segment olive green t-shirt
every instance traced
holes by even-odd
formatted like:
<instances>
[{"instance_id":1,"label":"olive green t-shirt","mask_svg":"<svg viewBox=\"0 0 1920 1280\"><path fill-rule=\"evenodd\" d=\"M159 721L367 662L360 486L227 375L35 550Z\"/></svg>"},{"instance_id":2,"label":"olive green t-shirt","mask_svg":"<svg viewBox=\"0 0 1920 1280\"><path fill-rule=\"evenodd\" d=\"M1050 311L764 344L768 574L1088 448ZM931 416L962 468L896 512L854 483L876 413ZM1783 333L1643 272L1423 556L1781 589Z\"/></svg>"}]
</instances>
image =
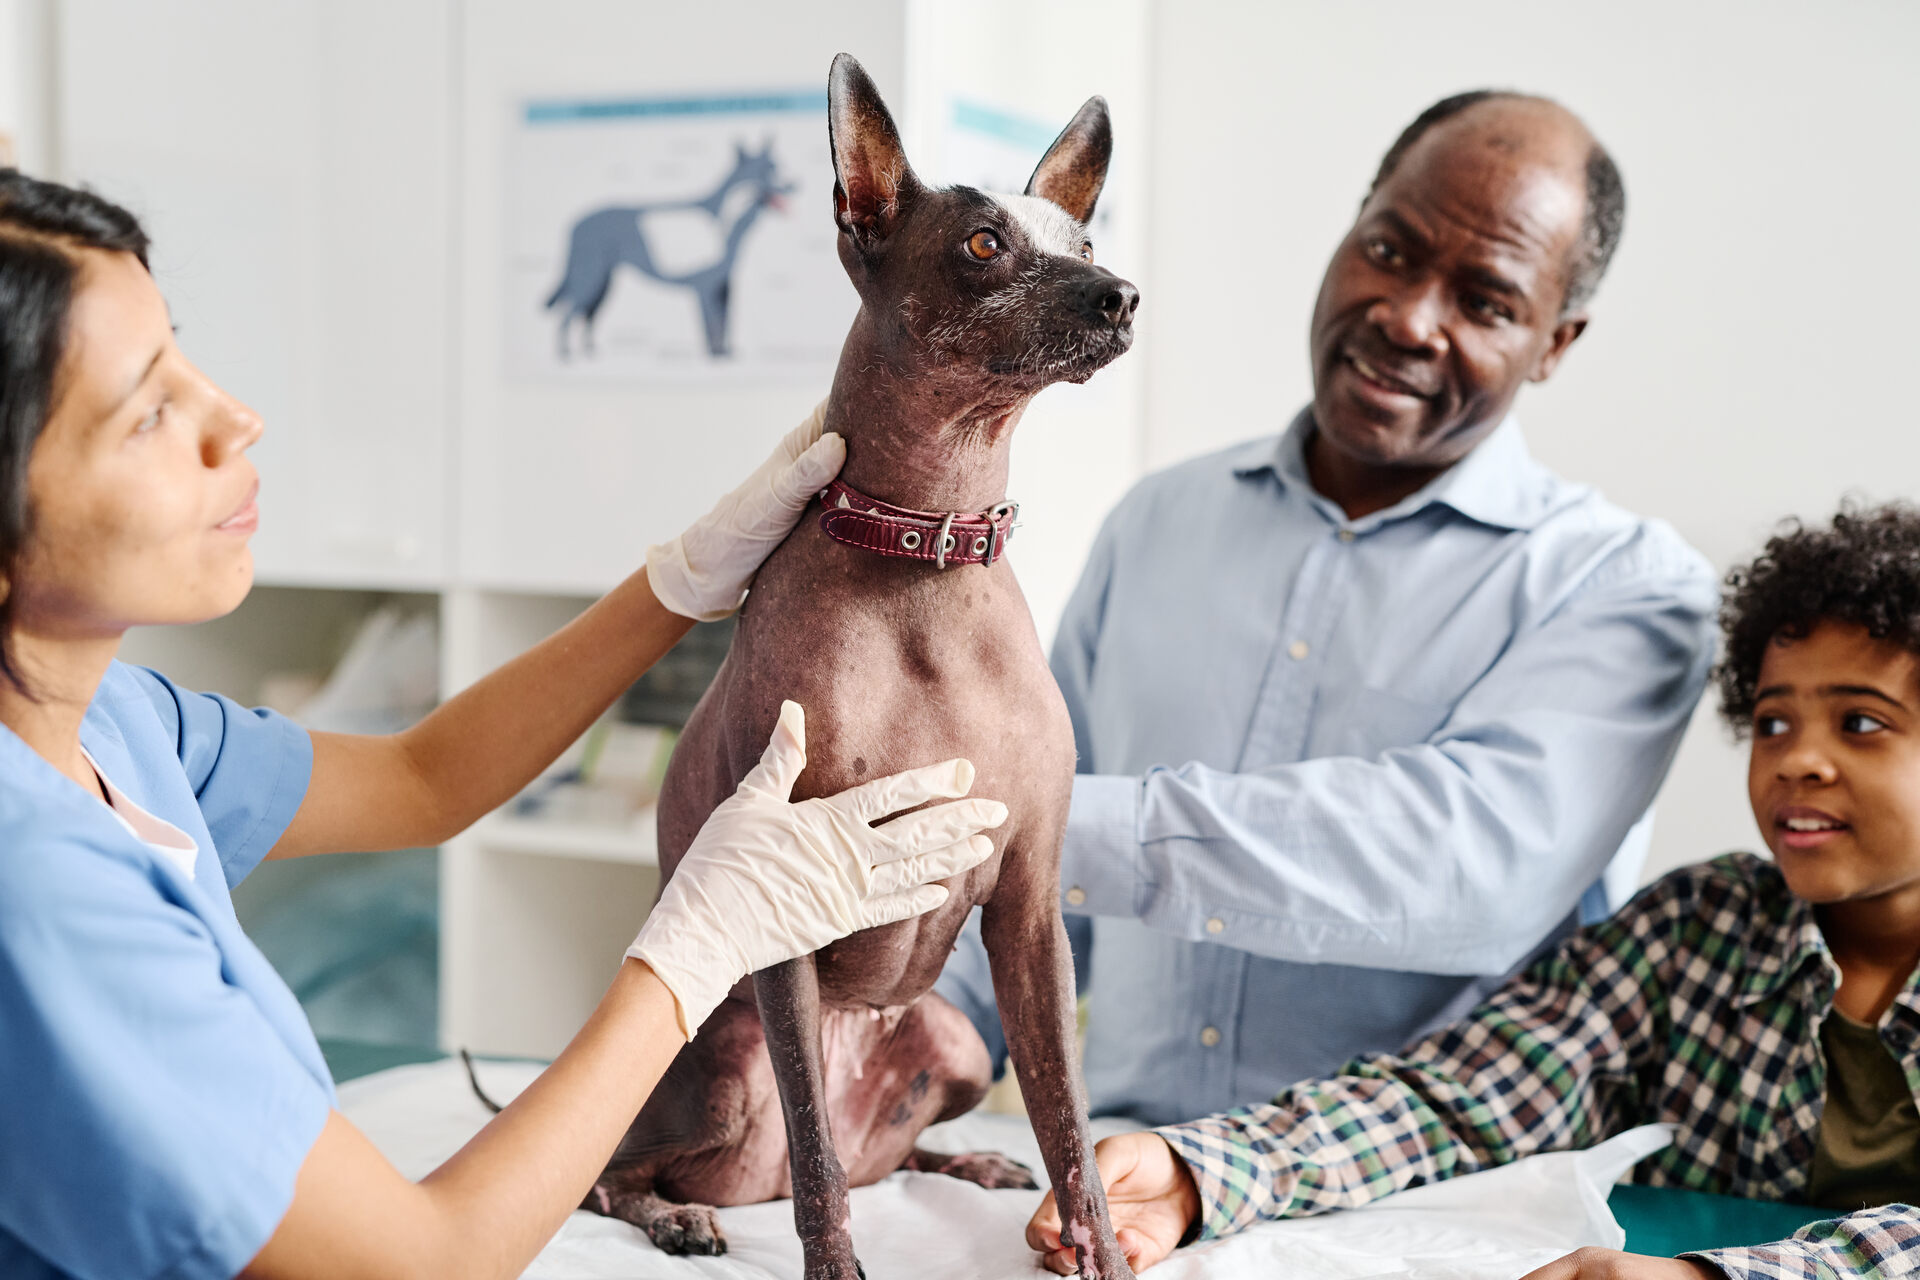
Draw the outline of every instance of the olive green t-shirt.
<instances>
[{"instance_id":1,"label":"olive green t-shirt","mask_svg":"<svg viewBox=\"0 0 1920 1280\"><path fill-rule=\"evenodd\" d=\"M1820 1036L1827 1065L1826 1094L1806 1198L1808 1204L1849 1212L1890 1203L1920 1204L1920 1114L1900 1064L1880 1038L1877 1028L1857 1022L1835 1009L1822 1026Z\"/></svg>"}]
</instances>

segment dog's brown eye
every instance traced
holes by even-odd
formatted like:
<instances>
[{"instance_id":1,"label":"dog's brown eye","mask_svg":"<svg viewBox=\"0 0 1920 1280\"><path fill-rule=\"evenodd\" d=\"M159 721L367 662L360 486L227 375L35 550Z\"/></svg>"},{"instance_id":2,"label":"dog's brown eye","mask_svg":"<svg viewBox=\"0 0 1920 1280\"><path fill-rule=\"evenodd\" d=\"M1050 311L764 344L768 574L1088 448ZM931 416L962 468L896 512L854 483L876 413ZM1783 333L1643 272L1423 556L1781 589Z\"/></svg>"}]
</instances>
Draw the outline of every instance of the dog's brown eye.
<instances>
[{"instance_id":1,"label":"dog's brown eye","mask_svg":"<svg viewBox=\"0 0 1920 1280\"><path fill-rule=\"evenodd\" d=\"M1084 261L1091 263L1094 257L1092 245L1088 242L1084 242L1080 248L1079 255Z\"/></svg>"},{"instance_id":2,"label":"dog's brown eye","mask_svg":"<svg viewBox=\"0 0 1920 1280\"><path fill-rule=\"evenodd\" d=\"M975 232L966 243L969 253L978 260L984 261L989 260L998 255L1001 247L995 233L984 229Z\"/></svg>"}]
</instances>

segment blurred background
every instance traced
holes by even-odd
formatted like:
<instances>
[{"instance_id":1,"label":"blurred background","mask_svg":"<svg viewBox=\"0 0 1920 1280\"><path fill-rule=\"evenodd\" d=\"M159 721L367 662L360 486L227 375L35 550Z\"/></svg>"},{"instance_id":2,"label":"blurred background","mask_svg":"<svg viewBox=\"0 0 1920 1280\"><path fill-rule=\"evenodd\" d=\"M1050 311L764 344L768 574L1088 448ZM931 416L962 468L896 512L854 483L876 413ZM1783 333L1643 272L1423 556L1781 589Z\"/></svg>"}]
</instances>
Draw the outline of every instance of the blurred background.
<instances>
[{"instance_id":1,"label":"blurred background","mask_svg":"<svg viewBox=\"0 0 1920 1280\"><path fill-rule=\"evenodd\" d=\"M1912 498L1920 484L1912 326L1920 264L1910 223L1920 204L1920 7L1907 0L1658 2L1227 0L768 0L690 5L583 0L0 0L0 148L29 173L90 185L143 217L186 353L267 417L257 591L235 615L196 629L131 635L123 656L327 729L394 729L573 616L746 472L824 394L855 298L833 258L823 86L834 53L858 55L893 108L922 178L1017 189L1054 134L1090 94L1110 100L1117 153L1095 231L1100 259L1143 289L1135 350L1085 386L1048 389L1020 427L1011 494L1025 505L1014 559L1046 641L1103 514L1146 471L1282 427L1310 394L1304 337L1319 278L1388 143L1419 110L1446 94L1483 85L1549 94L1581 113L1619 161L1628 189L1627 231L1587 333L1553 381L1518 402L1535 455L1634 511L1668 520L1722 569L1749 556L1782 516L1827 517L1843 495ZM247 925L302 997L322 1037L550 1055L582 1021L653 894L651 799L678 726L726 648L725 627L702 627L526 796L438 851L266 866L235 895ZM1756 841L1744 798L1745 763L1704 702L1661 798L1646 875ZM642 232L591 325L568 323L567 260L610 209Z\"/></svg>"}]
</instances>

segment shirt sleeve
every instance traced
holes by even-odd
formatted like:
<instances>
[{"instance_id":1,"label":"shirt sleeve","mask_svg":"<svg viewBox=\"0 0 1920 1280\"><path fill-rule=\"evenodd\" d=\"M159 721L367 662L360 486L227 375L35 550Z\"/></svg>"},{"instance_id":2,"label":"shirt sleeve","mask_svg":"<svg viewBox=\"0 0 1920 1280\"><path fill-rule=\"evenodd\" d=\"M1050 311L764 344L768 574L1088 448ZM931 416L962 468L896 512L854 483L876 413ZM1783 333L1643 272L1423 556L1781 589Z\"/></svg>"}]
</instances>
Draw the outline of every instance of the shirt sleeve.
<instances>
[{"instance_id":1,"label":"shirt sleeve","mask_svg":"<svg viewBox=\"0 0 1920 1280\"><path fill-rule=\"evenodd\" d=\"M1396 1055L1367 1055L1351 1063L1335 1076L1294 1086L1271 1103L1156 1130L1189 1165L1200 1193L1202 1238L1231 1234L1260 1221L1351 1208L1410 1187L1499 1166L1539 1152L1589 1146L1642 1121L1639 1078L1658 1061L1667 1040L1664 987L1680 896L1663 881L1606 923L1568 938L1555 952L1505 986L1467 1018Z\"/></svg>"},{"instance_id":2,"label":"shirt sleeve","mask_svg":"<svg viewBox=\"0 0 1920 1280\"><path fill-rule=\"evenodd\" d=\"M1809 1224L1789 1239L1761 1246L1698 1252L1680 1256L1716 1266L1735 1280L1829 1280L1833 1277L1896 1277L1920 1274L1920 1208L1897 1203L1838 1218Z\"/></svg>"},{"instance_id":3,"label":"shirt sleeve","mask_svg":"<svg viewBox=\"0 0 1920 1280\"><path fill-rule=\"evenodd\" d=\"M1114 515L1110 514L1098 534L1057 629L1051 664L1072 720L1077 759L1083 768L1090 752L1085 716L1086 696L1113 557ZM973 910L934 989L969 1018L987 1046L995 1080L1003 1074L1007 1060L1006 1037L999 1017L989 961L981 932L979 909ZM1084 995L1091 968L1092 930L1089 909L1069 902L1063 910L1074 969L1077 995ZM1078 786L1088 778L1075 778L1076 800Z\"/></svg>"},{"instance_id":4,"label":"shirt sleeve","mask_svg":"<svg viewBox=\"0 0 1920 1280\"><path fill-rule=\"evenodd\" d=\"M1004 1073L1008 1060L1006 1036L998 1011L990 964L981 932L981 911L974 908L933 990L958 1008L974 1026L988 1049L992 1078L998 1080ZM1064 917L1075 974L1076 996L1086 994L1092 943L1091 919L1070 914Z\"/></svg>"},{"instance_id":5,"label":"shirt sleeve","mask_svg":"<svg viewBox=\"0 0 1920 1280\"><path fill-rule=\"evenodd\" d=\"M981 933L980 910L976 907L971 913L935 984L934 991L965 1014L986 1045L994 1078L998 1078L1004 1069L1007 1051L1004 1031L998 1014L989 963Z\"/></svg>"},{"instance_id":6,"label":"shirt sleeve","mask_svg":"<svg viewBox=\"0 0 1920 1280\"><path fill-rule=\"evenodd\" d=\"M1092 752L1087 710L1094 663L1103 622L1114 563L1117 522L1123 508L1116 508L1101 525L1075 587L1062 613L1050 657L1051 670L1064 698L1072 725L1078 773L1086 776ZM1076 778L1076 807L1079 782Z\"/></svg>"},{"instance_id":7,"label":"shirt sleeve","mask_svg":"<svg viewBox=\"0 0 1920 1280\"><path fill-rule=\"evenodd\" d=\"M1136 917L1165 932L1285 960L1446 974L1498 973L1520 962L1576 905L1654 799L1708 676L1717 593L1704 561L1653 542L1644 530L1532 629L1520 635L1429 738L1370 758L1325 756L1244 774L1194 765L1150 770L1144 777L1077 776L1062 861L1062 886L1081 891L1085 913ZM1096 658L1105 574L1091 564L1062 625L1053 662L1085 757L1081 712Z\"/></svg>"},{"instance_id":8,"label":"shirt sleeve","mask_svg":"<svg viewBox=\"0 0 1920 1280\"><path fill-rule=\"evenodd\" d=\"M168 899L141 868L64 836L37 841L33 858L9 857L0 871L0 1091L0 1228L64 1274L171 1280L228 1280L258 1254L291 1203L296 1173L329 1114L330 1098L244 993L224 980L222 955L200 918Z\"/></svg>"},{"instance_id":9,"label":"shirt sleeve","mask_svg":"<svg viewBox=\"0 0 1920 1280\"><path fill-rule=\"evenodd\" d=\"M266 709L247 709L225 696L184 691L159 673L143 668L130 669L163 722L175 735L177 751L205 820L229 886L237 885L267 854L287 828L304 799L311 778L313 750L309 732L287 717Z\"/></svg>"}]
</instances>

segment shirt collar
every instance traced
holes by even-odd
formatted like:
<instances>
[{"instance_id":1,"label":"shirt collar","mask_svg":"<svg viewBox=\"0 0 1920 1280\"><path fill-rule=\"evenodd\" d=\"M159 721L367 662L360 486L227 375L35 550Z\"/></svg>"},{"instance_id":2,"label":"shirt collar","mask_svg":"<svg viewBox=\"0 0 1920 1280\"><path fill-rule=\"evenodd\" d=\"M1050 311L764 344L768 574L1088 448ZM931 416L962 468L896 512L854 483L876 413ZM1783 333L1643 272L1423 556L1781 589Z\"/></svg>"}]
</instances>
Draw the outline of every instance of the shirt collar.
<instances>
[{"instance_id":1,"label":"shirt collar","mask_svg":"<svg viewBox=\"0 0 1920 1280\"><path fill-rule=\"evenodd\" d=\"M1816 965L1818 976L1827 979L1824 1001L1830 1005L1838 974L1811 905L1791 895L1782 883L1779 888L1782 899L1779 918L1765 924L1764 944L1751 947L1733 999L1742 1007L1776 995L1802 975L1809 965Z\"/></svg>"},{"instance_id":2,"label":"shirt collar","mask_svg":"<svg viewBox=\"0 0 1920 1280\"><path fill-rule=\"evenodd\" d=\"M1780 995L1794 986L1802 989L1801 999L1822 1019L1831 1010L1841 977L1811 904L1792 895L1775 875L1777 897L1772 904L1756 904L1754 924L1766 941L1747 950L1742 972L1732 996L1734 1005L1743 1008ZM1911 1037L1920 1032L1920 969L1910 975L1891 1005L1890 1016L1907 1019L1908 1027L1892 1034Z\"/></svg>"},{"instance_id":3,"label":"shirt collar","mask_svg":"<svg viewBox=\"0 0 1920 1280\"><path fill-rule=\"evenodd\" d=\"M178 869L189 879L193 879L199 850L196 841L182 829L150 812L117 787L90 751L83 744L82 753L104 791L108 810L126 831Z\"/></svg>"},{"instance_id":4,"label":"shirt collar","mask_svg":"<svg viewBox=\"0 0 1920 1280\"><path fill-rule=\"evenodd\" d=\"M1339 515L1340 522L1361 529L1408 517L1439 503L1473 520L1498 528L1525 530L1535 527L1548 512L1550 489L1526 447L1517 418L1511 414L1458 463L1397 504L1353 522ZM1305 460L1305 446L1316 428L1310 405L1300 411L1280 437L1255 440L1229 454L1233 472L1242 478L1270 471L1283 488L1293 488L1334 513L1339 509L1312 489Z\"/></svg>"}]
</instances>

